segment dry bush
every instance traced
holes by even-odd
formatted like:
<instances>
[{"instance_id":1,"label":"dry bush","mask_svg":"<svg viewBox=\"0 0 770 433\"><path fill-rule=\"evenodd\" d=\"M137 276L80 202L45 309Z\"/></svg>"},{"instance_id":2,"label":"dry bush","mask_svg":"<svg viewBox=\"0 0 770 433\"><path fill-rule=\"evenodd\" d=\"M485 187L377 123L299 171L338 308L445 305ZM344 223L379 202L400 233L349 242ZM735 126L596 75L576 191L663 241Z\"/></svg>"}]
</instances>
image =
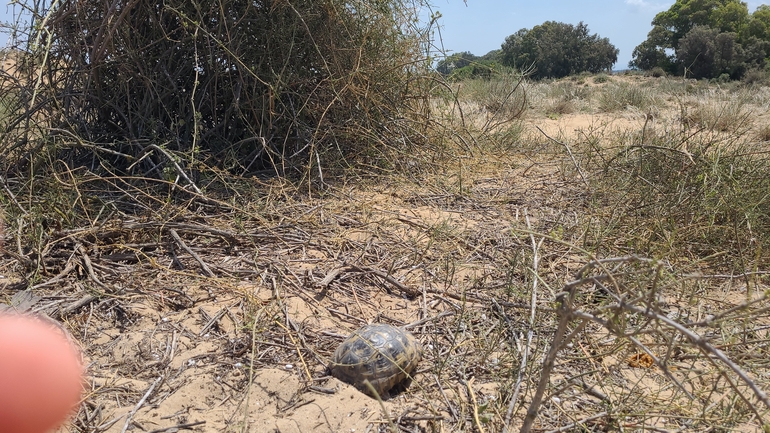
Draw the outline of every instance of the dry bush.
<instances>
[{"instance_id":1,"label":"dry bush","mask_svg":"<svg viewBox=\"0 0 770 433\"><path fill-rule=\"evenodd\" d=\"M559 115L570 114L578 110L582 107L584 108L586 104L585 102L590 99L591 95L590 89L581 85L577 85L571 81L561 81L551 87L549 103L544 107L546 114L555 114Z\"/></svg>"},{"instance_id":2,"label":"dry bush","mask_svg":"<svg viewBox=\"0 0 770 433\"><path fill-rule=\"evenodd\" d=\"M585 152L580 152L582 169L591 172L591 215L596 218L586 243L600 249L612 245L655 257L669 257L673 260L705 260L714 268L742 273L768 259L765 243L770 242L770 200L766 193L770 188L770 159L765 149L744 131L739 136L708 130L674 130L645 127L642 131L622 134L610 140L606 137L585 137Z\"/></svg>"},{"instance_id":3,"label":"dry bush","mask_svg":"<svg viewBox=\"0 0 770 433\"><path fill-rule=\"evenodd\" d=\"M756 133L756 138L760 141L766 142L770 142L770 125L764 124L759 129Z\"/></svg>"},{"instance_id":4,"label":"dry bush","mask_svg":"<svg viewBox=\"0 0 770 433\"><path fill-rule=\"evenodd\" d=\"M756 87L752 89L748 94L750 99L750 103L758 107L757 114L770 111L770 87L764 86L766 87Z\"/></svg>"},{"instance_id":5,"label":"dry bush","mask_svg":"<svg viewBox=\"0 0 770 433\"><path fill-rule=\"evenodd\" d=\"M548 88L548 92L547 93L550 97L559 99L572 101L577 100L587 100L591 98L592 94L590 87L580 84L568 79L569 80L561 80L551 84Z\"/></svg>"},{"instance_id":6,"label":"dry bush","mask_svg":"<svg viewBox=\"0 0 770 433\"><path fill-rule=\"evenodd\" d=\"M645 72L645 76L649 76L657 78L664 77L668 76L667 75L667 74L663 68L659 67L655 67L650 70Z\"/></svg>"},{"instance_id":7,"label":"dry bush","mask_svg":"<svg viewBox=\"0 0 770 433\"><path fill-rule=\"evenodd\" d=\"M562 285L545 276L555 267L552 261L538 277L550 287L544 297L556 300L556 316L538 315L537 329L550 328L553 341L538 340L536 355L546 346L540 384L529 386L531 400L510 403L511 427L517 428L516 421L528 406L524 429L553 430L604 430L707 431L715 426L738 430L767 429L770 405L765 393L768 364L764 360L768 309L767 246L770 241L770 174L767 147L749 132L762 89L754 89L752 99L739 88L723 89L683 81L658 80L655 87L646 82L594 89L598 104L633 96L661 115L641 117L640 128L612 132L602 129L581 129L576 139L557 142L561 155L541 154L541 159L560 159L567 185L573 187L573 199L563 203L565 215L574 212L574 221L531 235L546 239L541 256L574 257L576 249L589 256L589 264L576 273L575 281ZM705 106L705 121L683 126L675 113L684 106L688 113ZM664 259L642 259L635 253Z\"/></svg>"},{"instance_id":8,"label":"dry bush","mask_svg":"<svg viewBox=\"0 0 770 433\"><path fill-rule=\"evenodd\" d=\"M699 81L691 79L686 79L679 77L665 77L665 79L657 80L650 80L645 83L645 87L653 89L661 96L666 99L673 98L681 98L685 95L697 95L708 94L712 88L707 81Z\"/></svg>"},{"instance_id":9,"label":"dry bush","mask_svg":"<svg viewBox=\"0 0 770 433\"><path fill-rule=\"evenodd\" d=\"M432 138L434 149L438 150L423 158L422 165L431 165L448 156L447 163L451 164L456 161L457 151L464 155L472 154L477 150L494 148L500 150L517 146L522 129L520 121L528 107L529 100L526 88L525 73L504 70L488 78L474 78L443 86L442 99L434 98L434 109L436 113L444 113L440 122L433 121ZM409 167L412 172L416 167Z\"/></svg>"},{"instance_id":10,"label":"dry bush","mask_svg":"<svg viewBox=\"0 0 770 433\"><path fill-rule=\"evenodd\" d=\"M686 269L674 270L669 264L632 256L590 260L556 295L557 322L542 368L539 381L520 431L529 432L539 414L539 423L576 427L585 425L606 430L639 429L665 430L686 428L693 431L704 431L716 424L726 428L767 426L770 404L760 381L768 367L763 354L766 349L767 322L764 313L770 306L770 301L765 293L751 291L757 276L744 275L751 283L743 302L712 302L708 311L703 311L704 302L700 298L713 290L719 277L690 273Z\"/></svg>"},{"instance_id":11,"label":"dry bush","mask_svg":"<svg viewBox=\"0 0 770 433\"><path fill-rule=\"evenodd\" d=\"M747 105L751 96L745 92L734 93L717 90L713 90L706 94L702 94L697 97L685 97L680 104L680 118L683 125L688 128L703 128L716 131L743 134L751 125L753 114Z\"/></svg>"},{"instance_id":12,"label":"dry bush","mask_svg":"<svg viewBox=\"0 0 770 433\"><path fill-rule=\"evenodd\" d=\"M594 92L590 87L578 84L570 78L552 82L543 81L527 83L526 90L531 108L546 115L561 115L590 110L590 102Z\"/></svg>"},{"instance_id":13,"label":"dry bush","mask_svg":"<svg viewBox=\"0 0 770 433\"><path fill-rule=\"evenodd\" d=\"M598 107L600 111L611 112L623 110L629 107L633 107L643 111L650 107L655 105L654 94L650 90L637 85L633 85L625 82L619 82L617 83L612 83L604 87L602 92L598 95Z\"/></svg>"},{"instance_id":14,"label":"dry bush","mask_svg":"<svg viewBox=\"0 0 770 433\"><path fill-rule=\"evenodd\" d=\"M457 96L462 100L466 100L482 108L488 116L484 129L514 121L522 116L527 107L527 97L521 86L524 79L524 74L513 72L505 72L488 79L477 78L463 81Z\"/></svg>"},{"instance_id":15,"label":"dry bush","mask_svg":"<svg viewBox=\"0 0 770 433\"><path fill-rule=\"evenodd\" d=\"M34 14L34 22L45 22L38 35L28 28L29 41L24 53L27 78L19 87L26 110L22 115L48 133L36 140L52 136L53 142L24 145L8 163L10 169L21 170L26 160L39 160L41 145L64 157L70 167L83 166L103 173L130 174L162 179L183 168L194 181L201 166L217 166L237 174L268 172L307 174L311 164L319 171L322 164L335 165L361 157L369 164L392 148L406 149L424 143L426 78L425 33L416 27L421 1L340 1L246 2L223 0L209 4L176 1L160 3L144 0L118 0L108 3L88 0L24 5ZM26 142L32 139L25 130L0 142L6 156L20 134Z\"/></svg>"},{"instance_id":16,"label":"dry bush","mask_svg":"<svg viewBox=\"0 0 770 433\"><path fill-rule=\"evenodd\" d=\"M770 82L770 73L768 70L756 69L749 69L744 75L741 80L744 83L748 85L768 85Z\"/></svg>"},{"instance_id":17,"label":"dry bush","mask_svg":"<svg viewBox=\"0 0 770 433\"><path fill-rule=\"evenodd\" d=\"M546 115L561 115L574 113L576 111L575 104L573 100L565 100L561 99L553 102L546 110Z\"/></svg>"}]
</instances>

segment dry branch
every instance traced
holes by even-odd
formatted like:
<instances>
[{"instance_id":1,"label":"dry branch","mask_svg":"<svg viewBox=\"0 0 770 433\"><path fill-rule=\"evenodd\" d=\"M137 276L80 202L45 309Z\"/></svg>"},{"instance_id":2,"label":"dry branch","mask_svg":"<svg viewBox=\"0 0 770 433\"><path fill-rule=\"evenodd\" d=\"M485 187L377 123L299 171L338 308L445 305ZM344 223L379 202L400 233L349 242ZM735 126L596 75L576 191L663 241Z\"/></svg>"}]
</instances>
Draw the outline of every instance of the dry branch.
<instances>
[{"instance_id":1,"label":"dry branch","mask_svg":"<svg viewBox=\"0 0 770 433\"><path fill-rule=\"evenodd\" d=\"M137 412L144 404L149 397L153 392L158 384L164 379L164 376L159 376L151 385L139 401L135 406L126 416L123 428L121 429L121 433L125 433L128 429L131 423L132 418Z\"/></svg>"},{"instance_id":2,"label":"dry branch","mask_svg":"<svg viewBox=\"0 0 770 433\"><path fill-rule=\"evenodd\" d=\"M168 229L169 233L179 246L181 247L196 260L199 264L205 275L209 277L214 277L215 275L208 266L202 258L184 243L184 242L178 234L175 229Z\"/></svg>"},{"instance_id":3,"label":"dry branch","mask_svg":"<svg viewBox=\"0 0 770 433\"><path fill-rule=\"evenodd\" d=\"M758 418L762 416L726 372L731 371L752 391L757 400L770 410L770 402L766 394L748 374L722 351L689 328L694 324L683 325L659 310L657 296L665 288L660 286L661 278L661 266L653 261L635 256L629 256L590 261L576 273L577 279L566 284L555 300L560 304L557 312L559 321L543 365L538 386L530 403L521 431L526 433L531 429L539 410L544 392L548 385L558 353L584 329L587 323L592 322L599 325L621 341L627 341L640 348L675 386L689 399L696 400L694 396L655 353L636 337L642 335L660 335L662 339L672 341L671 333L678 333L702 352L703 358L716 367L719 375L723 376L734 392ZM587 313L579 304L586 294L596 288L600 289L614 300ZM745 302L740 308L733 307L718 316L736 315L753 302ZM638 318L634 329L627 331L623 326L629 315ZM721 368L715 364L718 359L727 369ZM589 385L583 382L584 389L592 389ZM569 333L573 322L577 322ZM639 286L632 290L630 286Z\"/></svg>"}]
</instances>

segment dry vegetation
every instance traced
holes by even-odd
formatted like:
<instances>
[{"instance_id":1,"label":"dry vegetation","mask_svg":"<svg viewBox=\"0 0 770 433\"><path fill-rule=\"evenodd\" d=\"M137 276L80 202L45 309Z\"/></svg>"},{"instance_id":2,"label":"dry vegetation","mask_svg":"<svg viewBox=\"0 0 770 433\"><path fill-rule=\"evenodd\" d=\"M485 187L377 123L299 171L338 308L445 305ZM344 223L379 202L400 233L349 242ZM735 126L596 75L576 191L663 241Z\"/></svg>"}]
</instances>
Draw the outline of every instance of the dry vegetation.
<instances>
[{"instance_id":1,"label":"dry vegetation","mask_svg":"<svg viewBox=\"0 0 770 433\"><path fill-rule=\"evenodd\" d=\"M5 252L1 262L0 307L46 314L61 321L82 347L89 371L88 388L76 417L62 431L101 432L231 431L236 432L466 431L491 432L531 428L537 431L760 431L770 423L769 315L770 241L769 87L736 83L722 85L663 78L600 75L575 77L555 82L528 82L514 76L444 85L420 111L424 146L396 146L389 152L362 146L350 169L308 181L271 176L243 176L201 165L165 164L164 177L112 175L105 155L124 158L124 148L102 146L34 117L30 125L14 121L25 95L8 93L0 105L3 150L24 156L5 163L0 196L6 217ZM328 376L325 367L336 345L354 328L374 320L408 327L427 349L411 386L382 403ZM100 161L91 165L66 159L60 149L94 149ZM155 158L181 161L185 151L156 146Z\"/></svg>"}]
</instances>

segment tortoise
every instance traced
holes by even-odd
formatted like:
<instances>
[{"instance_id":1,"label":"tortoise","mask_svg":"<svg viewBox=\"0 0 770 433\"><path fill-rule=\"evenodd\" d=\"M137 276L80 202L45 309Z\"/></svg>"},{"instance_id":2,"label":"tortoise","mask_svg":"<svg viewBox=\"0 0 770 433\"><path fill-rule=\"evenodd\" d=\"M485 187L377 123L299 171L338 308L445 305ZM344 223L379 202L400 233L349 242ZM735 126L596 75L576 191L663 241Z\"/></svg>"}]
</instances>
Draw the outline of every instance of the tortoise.
<instances>
[{"instance_id":1,"label":"tortoise","mask_svg":"<svg viewBox=\"0 0 770 433\"><path fill-rule=\"evenodd\" d=\"M406 379L411 378L410 374L416 367L422 356L422 348L420 344L412 334L400 328L385 324L369 324L353 332L336 350L329 367L333 376L356 387L360 391L372 397L381 396L385 398L389 397L388 391ZM366 381L370 383L377 395L367 386Z\"/></svg>"}]
</instances>

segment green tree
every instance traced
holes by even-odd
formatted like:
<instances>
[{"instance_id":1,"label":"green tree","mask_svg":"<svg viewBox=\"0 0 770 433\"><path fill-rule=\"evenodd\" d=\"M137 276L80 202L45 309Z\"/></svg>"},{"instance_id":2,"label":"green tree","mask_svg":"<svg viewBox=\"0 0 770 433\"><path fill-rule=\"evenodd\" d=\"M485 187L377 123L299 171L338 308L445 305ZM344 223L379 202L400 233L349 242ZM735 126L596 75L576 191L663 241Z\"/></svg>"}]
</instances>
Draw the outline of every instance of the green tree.
<instances>
[{"instance_id":1,"label":"green tree","mask_svg":"<svg viewBox=\"0 0 770 433\"><path fill-rule=\"evenodd\" d=\"M492 50L480 57L481 60L486 60L494 62L499 62L501 52L500 48L496 50Z\"/></svg>"},{"instance_id":2,"label":"green tree","mask_svg":"<svg viewBox=\"0 0 770 433\"><path fill-rule=\"evenodd\" d=\"M743 30L742 35L742 40L747 40L753 37L758 39L770 41L770 6L766 5L760 5L757 9L751 16Z\"/></svg>"},{"instance_id":3,"label":"green tree","mask_svg":"<svg viewBox=\"0 0 770 433\"><path fill-rule=\"evenodd\" d=\"M676 52L677 58L682 65L686 74L695 78L717 78L723 74L727 74L734 78L743 73L744 66L743 61L743 49L737 41L737 34L732 32L724 32L705 26L696 26L681 39Z\"/></svg>"},{"instance_id":4,"label":"green tree","mask_svg":"<svg viewBox=\"0 0 770 433\"><path fill-rule=\"evenodd\" d=\"M725 31L738 31L743 24L749 19L748 9L745 3L738 0L677 0L671 8L656 15L652 22L654 32L656 26L671 33L671 37L663 48L675 48L680 40L695 26L706 26Z\"/></svg>"},{"instance_id":5,"label":"green tree","mask_svg":"<svg viewBox=\"0 0 770 433\"><path fill-rule=\"evenodd\" d=\"M635 47L632 53L632 59L629 63L629 67L635 69L650 70L656 67L660 67L669 72L673 72L675 68L674 58L666 53L666 49L648 40Z\"/></svg>"},{"instance_id":6,"label":"green tree","mask_svg":"<svg viewBox=\"0 0 770 433\"><path fill-rule=\"evenodd\" d=\"M596 35L592 35L589 41L587 49L584 50L585 65L584 69L589 72L596 73L604 71L609 71L616 62L619 51L615 46L611 44L608 38L601 38Z\"/></svg>"},{"instance_id":7,"label":"green tree","mask_svg":"<svg viewBox=\"0 0 770 433\"><path fill-rule=\"evenodd\" d=\"M770 50L770 7L763 5L750 15L746 3L736 0L677 0L669 9L656 15L652 22L653 27L646 40L635 48L629 66L636 69L649 70L655 67L661 67L670 73L686 73L702 78L717 77L727 73L733 78L738 78L749 68L762 66Z\"/></svg>"},{"instance_id":8,"label":"green tree","mask_svg":"<svg viewBox=\"0 0 770 433\"><path fill-rule=\"evenodd\" d=\"M769 65L768 58L770 55L770 40L757 38L752 36L742 44L744 55L745 69L761 69Z\"/></svg>"},{"instance_id":9,"label":"green tree","mask_svg":"<svg viewBox=\"0 0 770 433\"><path fill-rule=\"evenodd\" d=\"M497 65L492 62L486 61L482 61L480 62L474 62L466 66L454 70L450 76L450 80L463 80L473 78L489 79L498 72Z\"/></svg>"},{"instance_id":10,"label":"green tree","mask_svg":"<svg viewBox=\"0 0 770 433\"><path fill-rule=\"evenodd\" d=\"M605 38L590 34L587 26L581 22L576 26L552 21L548 21L531 29L522 29L507 37L500 50L500 62L504 65L523 70L532 68L532 78L558 78L586 71L595 73L610 69L617 60L618 49Z\"/></svg>"},{"instance_id":11,"label":"green tree","mask_svg":"<svg viewBox=\"0 0 770 433\"><path fill-rule=\"evenodd\" d=\"M484 56L479 57L469 52L462 52L453 54L438 62L436 69L439 73L450 77L454 80L460 80L470 78L490 78L499 68L499 64L495 60L496 56L494 50Z\"/></svg>"},{"instance_id":12,"label":"green tree","mask_svg":"<svg viewBox=\"0 0 770 433\"><path fill-rule=\"evenodd\" d=\"M685 75L697 78L711 78L716 49L714 40L719 33L716 29L712 29L705 25L695 27L680 41L676 56L679 63L683 65Z\"/></svg>"},{"instance_id":13,"label":"green tree","mask_svg":"<svg viewBox=\"0 0 770 433\"><path fill-rule=\"evenodd\" d=\"M440 74L448 75L452 73L455 69L459 69L467 66L480 58L471 53L466 51L466 52L455 53L438 62L436 69Z\"/></svg>"},{"instance_id":14,"label":"green tree","mask_svg":"<svg viewBox=\"0 0 770 433\"><path fill-rule=\"evenodd\" d=\"M722 32L733 32L737 33L743 29L749 20L750 15L746 3L733 1L732 2L728 2L715 9L711 14L712 24Z\"/></svg>"}]
</instances>

